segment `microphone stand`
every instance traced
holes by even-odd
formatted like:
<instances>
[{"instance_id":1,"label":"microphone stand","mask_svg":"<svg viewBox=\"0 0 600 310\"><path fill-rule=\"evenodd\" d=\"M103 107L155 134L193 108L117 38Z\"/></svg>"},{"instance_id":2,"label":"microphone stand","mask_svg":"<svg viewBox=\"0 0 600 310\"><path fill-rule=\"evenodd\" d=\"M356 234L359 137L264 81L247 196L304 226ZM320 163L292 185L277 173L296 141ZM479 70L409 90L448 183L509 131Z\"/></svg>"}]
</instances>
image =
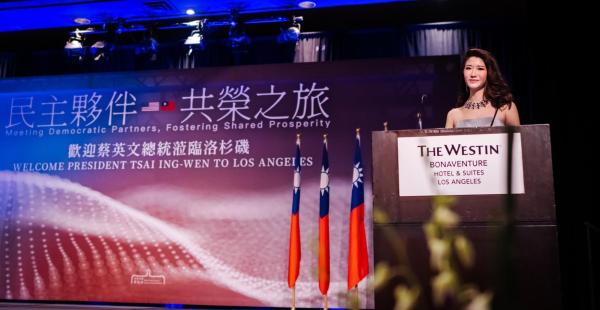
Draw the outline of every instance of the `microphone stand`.
<instances>
[{"instance_id":1,"label":"microphone stand","mask_svg":"<svg viewBox=\"0 0 600 310\"><path fill-rule=\"evenodd\" d=\"M422 118L424 109L424 102L427 97L427 94L422 94L420 101L419 107L418 111L416 115L418 123L418 127L421 131L423 128L423 122Z\"/></svg>"}]
</instances>

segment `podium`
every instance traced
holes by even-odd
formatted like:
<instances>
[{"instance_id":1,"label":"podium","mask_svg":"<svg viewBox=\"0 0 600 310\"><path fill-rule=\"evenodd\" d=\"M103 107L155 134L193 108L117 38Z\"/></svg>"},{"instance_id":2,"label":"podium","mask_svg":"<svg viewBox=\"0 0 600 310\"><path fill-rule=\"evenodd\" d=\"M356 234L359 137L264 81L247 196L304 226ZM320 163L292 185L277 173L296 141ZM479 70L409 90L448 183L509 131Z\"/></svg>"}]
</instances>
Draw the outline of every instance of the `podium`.
<instances>
[{"instance_id":1,"label":"podium","mask_svg":"<svg viewBox=\"0 0 600 310\"><path fill-rule=\"evenodd\" d=\"M398 263L398 248L390 233L403 241L404 263L408 264L421 286L426 309L432 307L430 283L434 273L429 266L429 252L422 226L431 216L433 197L440 194L454 196L457 202L451 209L461 217L460 229L473 244L475 249L475 266L461 274L463 281L475 284L483 291L493 291L495 305L508 305L525 309L561 309L558 251L549 125L525 125L518 127L503 127L378 131L372 133L374 233L375 262ZM389 283L385 288L376 292L376 307L388 308L394 306L393 293L394 286L403 280L398 278ZM508 215L509 239L501 239L498 232L504 227ZM507 271L504 264L507 260L510 264ZM509 252L498 250L503 246Z\"/></svg>"}]
</instances>

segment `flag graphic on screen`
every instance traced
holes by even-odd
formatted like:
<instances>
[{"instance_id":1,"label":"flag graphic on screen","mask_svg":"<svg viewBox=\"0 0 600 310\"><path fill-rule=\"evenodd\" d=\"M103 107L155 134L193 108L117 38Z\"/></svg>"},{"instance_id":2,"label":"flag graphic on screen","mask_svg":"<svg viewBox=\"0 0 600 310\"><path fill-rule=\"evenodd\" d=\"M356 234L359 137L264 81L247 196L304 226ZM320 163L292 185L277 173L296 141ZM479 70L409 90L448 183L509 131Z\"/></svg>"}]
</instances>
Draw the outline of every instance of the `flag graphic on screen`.
<instances>
[{"instance_id":1,"label":"flag graphic on screen","mask_svg":"<svg viewBox=\"0 0 600 310\"><path fill-rule=\"evenodd\" d=\"M300 194L300 138L298 134L296 142L296 148L294 162L293 194L290 230L289 256L288 267L288 286L291 288L295 287L295 283L298 277L299 273L301 254L300 229L299 218Z\"/></svg>"},{"instance_id":2,"label":"flag graphic on screen","mask_svg":"<svg viewBox=\"0 0 600 310\"><path fill-rule=\"evenodd\" d=\"M147 106L143 106L141 110L143 112L155 112L160 110L160 103L158 102L148 102L148 104Z\"/></svg>"},{"instance_id":3,"label":"flag graphic on screen","mask_svg":"<svg viewBox=\"0 0 600 310\"><path fill-rule=\"evenodd\" d=\"M167 112L174 111L176 106L175 101L171 100L167 100L169 101L161 101L163 102L154 101L148 102L148 106L143 106L141 110L143 112L152 112L165 111Z\"/></svg>"},{"instance_id":4,"label":"flag graphic on screen","mask_svg":"<svg viewBox=\"0 0 600 310\"><path fill-rule=\"evenodd\" d=\"M356 139L353 164L354 162L353 173L352 188L351 207L349 229L348 267L348 289L355 287L368 273L368 254L365 229L364 220L365 207L364 200L364 181L362 160L360 144L360 133L357 128Z\"/></svg>"},{"instance_id":5,"label":"flag graphic on screen","mask_svg":"<svg viewBox=\"0 0 600 310\"><path fill-rule=\"evenodd\" d=\"M168 111L166 112L174 111L176 106L175 101L171 100L167 100L169 101L162 101L160 105L160 111Z\"/></svg>"},{"instance_id":6,"label":"flag graphic on screen","mask_svg":"<svg viewBox=\"0 0 600 310\"><path fill-rule=\"evenodd\" d=\"M318 268L319 288L322 295L326 295L328 291L330 280L330 255L329 232L329 166L327 140L326 135L323 142L322 159L320 182L320 193L319 216L319 241L318 264Z\"/></svg>"}]
</instances>

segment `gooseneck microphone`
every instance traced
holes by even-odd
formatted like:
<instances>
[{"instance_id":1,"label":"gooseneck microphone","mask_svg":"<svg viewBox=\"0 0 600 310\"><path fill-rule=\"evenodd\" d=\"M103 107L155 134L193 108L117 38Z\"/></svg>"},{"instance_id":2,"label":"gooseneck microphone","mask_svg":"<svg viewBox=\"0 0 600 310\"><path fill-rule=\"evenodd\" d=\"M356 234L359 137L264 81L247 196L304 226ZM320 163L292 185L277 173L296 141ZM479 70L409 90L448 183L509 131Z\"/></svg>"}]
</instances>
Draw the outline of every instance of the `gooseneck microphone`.
<instances>
[{"instance_id":1,"label":"gooseneck microphone","mask_svg":"<svg viewBox=\"0 0 600 310\"><path fill-rule=\"evenodd\" d=\"M424 104L426 97L427 99L427 94L422 94L420 100L420 102L417 114L416 115L418 123L418 128L422 130L423 128L423 120L422 120L424 108Z\"/></svg>"}]
</instances>

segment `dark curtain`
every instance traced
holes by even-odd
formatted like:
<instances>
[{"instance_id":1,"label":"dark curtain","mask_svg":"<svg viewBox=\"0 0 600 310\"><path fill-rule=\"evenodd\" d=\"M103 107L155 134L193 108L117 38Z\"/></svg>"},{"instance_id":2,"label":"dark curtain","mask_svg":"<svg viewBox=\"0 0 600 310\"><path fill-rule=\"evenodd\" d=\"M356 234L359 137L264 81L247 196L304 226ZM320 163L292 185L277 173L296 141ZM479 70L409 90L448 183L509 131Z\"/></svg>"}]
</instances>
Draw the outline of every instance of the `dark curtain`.
<instances>
[{"instance_id":1,"label":"dark curtain","mask_svg":"<svg viewBox=\"0 0 600 310\"><path fill-rule=\"evenodd\" d=\"M476 46L481 46L481 31L471 28L459 23L435 23L408 27L404 39L406 43L407 52L408 56L431 56L454 55L462 55L468 48Z\"/></svg>"},{"instance_id":2,"label":"dark curtain","mask_svg":"<svg viewBox=\"0 0 600 310\"><path fill-rule=\"evenodd\" d=\"M318 32L314 32L310 33L302 33L295 47L294 58L294 62L298 63L307 62L320 62L332 60L330 45L330 37L328 33Z\"/></svg>"}]
</instances>

